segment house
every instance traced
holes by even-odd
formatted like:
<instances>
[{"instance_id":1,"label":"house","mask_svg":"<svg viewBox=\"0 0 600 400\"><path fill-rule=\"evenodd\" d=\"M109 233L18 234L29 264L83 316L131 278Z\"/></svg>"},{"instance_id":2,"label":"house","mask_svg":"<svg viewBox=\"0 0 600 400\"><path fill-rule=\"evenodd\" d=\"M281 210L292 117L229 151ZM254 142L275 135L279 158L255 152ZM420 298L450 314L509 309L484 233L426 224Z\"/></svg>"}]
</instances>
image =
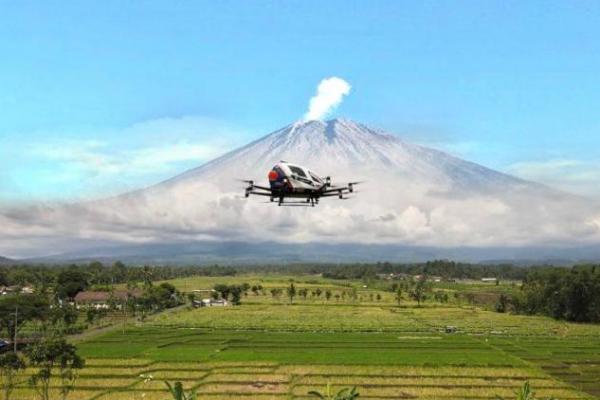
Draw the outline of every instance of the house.
<instances>
[{"instance_id":1,"label":"house","mask_svg":"<svg viewBox=\"0 0 600 400\"><path fill-rule=\"evenodd\" d=\"M21 287L16 285L12 285L14 286L8 286L0 287L0 295L4 295L13 294L19 293L21 291Z\"/></svg>"},{"instance_id":2,"label":"house","mask_svg":"<svg viewBox=\"0 0 600 400\"><path fill-rule=\"evenodd\" d=\"M222 299L217 300L213 299L210 299L206 298L208 299L197 300L193 300L192 304L194 308L205 307L224 306L228 306L229 304L226 300Z\"/></svg>"},{"instance_id":3,"label":"house","mask_svg":"<svg viewBox=\"0 0 600 400\"><path fill-rule=\"evenodd\" d=\"M26 294L33 294L34 292L34 288L30 286L26 286L21 289L21 293Z\"/></svg>"},{"instance_id":4,"label":"house","mask_svg":"<svg viewBox=\"0 0 600 400\"><path fill-rule=\"evenodd\" d=\"M12 285L14 286L1 286L0 289L0 295L17 294L19 293L24 294L33 294L34 292L34 288L30 286L26 286L22 287L17 285Z\"/></svg>"},{"instance_id":5,"label":"house","mask_svg":"<svg viewBox=\"0 0 600 400\"><path fill-rule=\"evenodd\" d=\"M410 275L403 273L379 273L381 274L377 274L378 278L384 280L398 280L407 278Z\"/></svg>"},{"instance_id":6,"label":"house","mask_svg":"<svg viewBox=\"0 0 600 400\"><path fill-rule=\"evenodd\" d=\"M116 290L112 292L96 291L83 291L78 293L75 297L74 302L77 309L86 307L100 309L108 309L110 305L109 304L111 300L115 300L118 302L123 302L132 297L134 298L138 298L142 296L142 291L138 289L131 290Z\"/></svg>"},{"instance_id":7,"label":"house","mask_svg":"<svg viewBox=\"0 0 600 400\"><path fill-rule=\"evenodd\" d=\"M197 294L204 293L209 293L216 292L216 290L214 289L195 289L191 291L194 293L199 293Z\"/></svg>"},{"instance_id":8,"label":"house","mask_svg":"<svg viewBox=\"0 0 600 400\"><path fill-rule=\"evenodd\" d=\"M480 281L487 283L496 283L498 279L494 277L485 277L480 279L482 280Z\"/></svg>"}]
</instances>

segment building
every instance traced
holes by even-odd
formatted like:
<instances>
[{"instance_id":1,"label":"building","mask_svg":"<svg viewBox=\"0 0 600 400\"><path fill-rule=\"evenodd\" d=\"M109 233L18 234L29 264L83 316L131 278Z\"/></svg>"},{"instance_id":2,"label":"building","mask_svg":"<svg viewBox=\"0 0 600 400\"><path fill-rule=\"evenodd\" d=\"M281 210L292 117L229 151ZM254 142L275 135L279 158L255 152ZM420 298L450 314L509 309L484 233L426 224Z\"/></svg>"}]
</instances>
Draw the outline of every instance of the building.
<instances>
[{"instance_id":1,"label":"building","mask_svg":"<svg viewBox=\"0 0 600 400\"><path fill-rule=\"evenodd\" d=\"M481 279L482 282L489 283L496 283L498 279L494 277L485 277Z\"/></svg>"},{"instance_id":2,"label":"building","mask_svg":"<svg viewBox=\"0 0 600 400\"><path fill-rule=\"evenodd\" d=\"M0 295L16 294L20 293L25 294L32 294L34 293L34 289L32 287L28 286L23 287L16 285L12 285L14 286L4 286L0 287Z\"/></svg>"},{"instance_id":3,"label":"building","mask_svg":"<svg viewBox=\"0 0 600 400\"><path fill-rule=\"evenodd\" d=\"M141 297L143 292L137 288L132 290L116 290L112 292L94 291L83 291L78 293L75 297L74 302L77 309L89 307L99 309L108 309L111 301L123 302L131 298L137 298Z\"/></svg>"},{"instance_id":4,"label":"building","mask_svg":"<svg viewBox=\"0 0 600 400\"><path fill-rule=\"evenodd\" d=\"M227 306L230 304L226 301L228 300L220 299L217 300L213 299L204 299L200 300L193 300L192 304L194 308L205 307L220 307Z\"/></svg>"}]
</instances>

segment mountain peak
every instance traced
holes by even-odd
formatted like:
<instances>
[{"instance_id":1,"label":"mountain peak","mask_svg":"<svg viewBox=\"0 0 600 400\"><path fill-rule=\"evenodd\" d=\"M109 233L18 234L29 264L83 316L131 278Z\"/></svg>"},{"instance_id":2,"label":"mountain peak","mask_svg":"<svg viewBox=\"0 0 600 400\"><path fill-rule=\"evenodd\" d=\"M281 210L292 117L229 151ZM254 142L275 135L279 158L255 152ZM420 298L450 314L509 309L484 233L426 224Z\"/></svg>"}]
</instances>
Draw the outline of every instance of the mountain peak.
<instances>
[{"instance_id":1,"label":"mountain peak","mask_svg":"<svg viewBox=\"0 0 600 400\"><path fill-rule=\"evenodd\" d=\"M332 144L336 143L338 139L351 141L358 140L381 139L386 141L398 139L381 131L372 129L362 124L350 119L344 118L337 118L328 120L299 120L278 131L274 132L275 135L287 137L287 141L291 138L321 142L325 138L325 144Z\"/></svg>"}]
</instances>

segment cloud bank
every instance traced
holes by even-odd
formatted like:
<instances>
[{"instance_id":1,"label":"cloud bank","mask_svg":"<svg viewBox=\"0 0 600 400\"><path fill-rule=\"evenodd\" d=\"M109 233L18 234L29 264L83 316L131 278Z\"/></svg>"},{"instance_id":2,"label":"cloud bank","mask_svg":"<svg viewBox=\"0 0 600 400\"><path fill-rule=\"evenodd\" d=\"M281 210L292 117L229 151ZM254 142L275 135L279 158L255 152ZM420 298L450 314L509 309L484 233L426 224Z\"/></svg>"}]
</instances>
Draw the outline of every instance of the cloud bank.
<instances>
[{"instance_id":1,"label":"cloud bank","mask_svg":"<svg viewBox=\"0 0 600 400\"><path fill-rule=\"evenodd\" d=\"M338 77L332 77L321 80L317 88L317 94L310 99L308 110L304 116L304 120L321 120L333 111L342 101L344 96L348 95L351 89L351 85L343 79Z\"/></svg>"}]
</instances>

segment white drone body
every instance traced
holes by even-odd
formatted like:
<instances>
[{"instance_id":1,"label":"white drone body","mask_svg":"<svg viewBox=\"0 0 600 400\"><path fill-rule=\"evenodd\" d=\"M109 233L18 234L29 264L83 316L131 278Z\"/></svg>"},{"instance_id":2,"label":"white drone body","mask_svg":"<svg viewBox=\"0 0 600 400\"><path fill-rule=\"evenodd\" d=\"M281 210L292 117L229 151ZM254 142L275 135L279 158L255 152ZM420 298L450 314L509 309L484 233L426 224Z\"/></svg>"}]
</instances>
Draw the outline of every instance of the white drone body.
<instances>
[{"instance_id":1,"label":"white drone body","mask_svg":"<svg viewBox=\"0 0 600 400\"><path fill-rule=\"evenodd\" d=\"M251 195L269 196L272 203L276 198L279 206L284 205L308 205L313 206L318 203L320 198L325 197L337 197L340 199L349 199L343 195L354 192L354 186L360 182L351 182L346 185L340 186L332 186L330 177L323 178L305 167L284 161L280 161L268 172L269 187L256 185L251 180L243 181L249 184L245 192L245 198ZM298 199L302 199L299 201L285 202L285 198Z\"/></svg>"}]
</instances>

